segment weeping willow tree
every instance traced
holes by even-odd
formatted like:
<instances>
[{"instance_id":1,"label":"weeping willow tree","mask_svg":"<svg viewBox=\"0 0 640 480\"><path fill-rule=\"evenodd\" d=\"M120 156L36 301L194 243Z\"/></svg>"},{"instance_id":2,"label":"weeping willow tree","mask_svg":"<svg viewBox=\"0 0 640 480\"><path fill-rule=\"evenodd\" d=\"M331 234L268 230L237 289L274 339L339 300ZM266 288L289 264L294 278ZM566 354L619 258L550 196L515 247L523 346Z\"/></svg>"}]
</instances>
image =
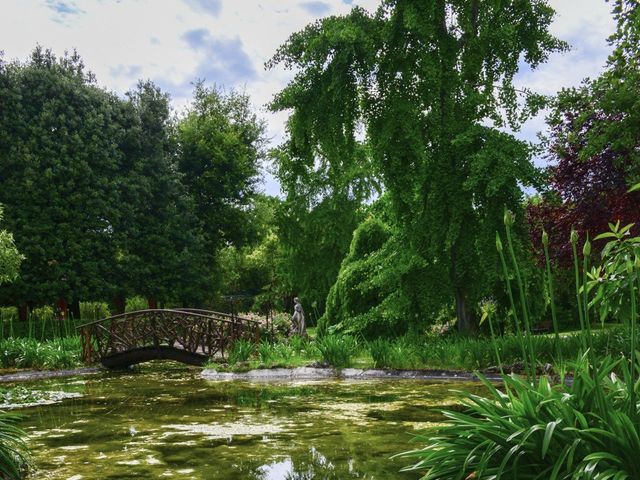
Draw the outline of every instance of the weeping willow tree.
<instances>
[{"instance_id":1,"label":"weeping willow tree","mask_svg":"<svg viewBox=\"0 0 640 480\"><path fill-rule=\"evenodd\" d=\"M533 183L535 175L528 146L495 129L507 126L516 129L545 103L541 96L514 88L514 77L523 63L534 69L546 60L551 52L564 50L567 46L548 32L555 13L546 0L384 0L374 14L354 7L348 15L325 18L292 35L267 64L270 68L280 64L297 72L293 80L275 98L271 107L292 112L289 122L290 148L297 168L310 168L321 159L338 178L362 167L353 153L358 138L365 138L370 155L366 169L380 175L399 225L411 249L428 264L442 266L447 273L433 288L444 288L455 301L459 328L465 330L473 325L474 304L485 291L483 286L494 282L498 274L498 264L491 245L505 205L517 214L521 209L521 186Z\"/></svg>"}]
</instances>

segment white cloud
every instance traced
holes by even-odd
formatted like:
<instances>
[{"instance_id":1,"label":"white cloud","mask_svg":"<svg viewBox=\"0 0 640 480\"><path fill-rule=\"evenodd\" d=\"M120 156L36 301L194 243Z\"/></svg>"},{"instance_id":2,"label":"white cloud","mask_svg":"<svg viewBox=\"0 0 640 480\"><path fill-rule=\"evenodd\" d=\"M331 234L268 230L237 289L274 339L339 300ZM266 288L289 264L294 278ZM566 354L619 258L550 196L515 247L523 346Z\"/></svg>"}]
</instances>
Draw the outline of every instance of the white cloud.
<instances>
[{"instance_id":1,"label":"white cloud","mask_svg":"<svg viewBox=\"0 0 640 480\"><path fill-rule=\"evenodd\" d=\"M263 65L290 35L316 19L314 13L324 9L330 14L347 13L353 4L372 10L379 4L378 0L318 0L129 0L120 3L108 0L2 0L3 27L0 31L0 42L7 58L25 59L37 44L51 48L58 54L76 47L87 65L96 75L100 84L121 94L134 87L138 78L150 78L173 90L174 106L180 111L189 100L189 84L203 72L224 77L236 84L224 86L246 89L269 123L269 134L277 144L283 137L285 114L271 114L262 107L292 78L292 73L279 68L265 72ZM517 81L544 93L553 94L559 87L577 84L584 76L596 76L604 64L609 50L605 39L614 29L609 6L604 0L550 0L559 13L552 29L556 35L572 43L573 51L563 55L555 55L539 71L521 75ZM184 39L186 32L203 29L210 36L209 49L192 49ZM222 74L235 66L228 55L233 49L253 64L254 76L243 62L245 77ZM542 123L539 118L525 127L520 135L530 139ZM277 193L278 185L268 176L266 189L270 193ZM206 78L211 83L220 83L220 79Z\"/></svg>"}]
</instances>

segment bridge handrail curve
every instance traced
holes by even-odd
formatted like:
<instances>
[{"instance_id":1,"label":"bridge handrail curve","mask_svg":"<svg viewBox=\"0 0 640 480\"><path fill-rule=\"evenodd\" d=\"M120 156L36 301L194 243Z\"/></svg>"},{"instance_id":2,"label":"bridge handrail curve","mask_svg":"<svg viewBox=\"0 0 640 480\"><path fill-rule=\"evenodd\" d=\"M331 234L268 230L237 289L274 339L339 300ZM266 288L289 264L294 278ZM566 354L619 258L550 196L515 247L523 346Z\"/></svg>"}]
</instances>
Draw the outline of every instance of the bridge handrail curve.
<instances>
[{"instance_id":1,"label":"bridge handrail curve","mask_svg":"<svg viewBox=\"0 0 640 480\"><path fill-rule=\"evenodd\" d=\"M238 319L241 321L255 324L254 327L260 324L258 321L244 317L224 313L198 309L143 309L114 315L75 326L75 329L101 324L109 321L123 318L124 320L128 316L132 316L147 313L161 312L180 313L191 316L199 317L203 319L211 319L213 314L218 316ZM225 318L219 318L215 320L233 324L234 322ZM208 315L198 312L206 312L210 314Z\"/></svg>"},{"instance_id":2,"label":"bridge handrail curve","mask_svg":"<svg viewBox=\"0 0 640 480\"><path fill-rule=\"evenodd\" d=\"M239 319L243 321L256 324L260 324L260 322L256 320L240 315L221 312L205 310L206 309L186 308L179 308L177 309L171 309L174 311L180 311L190 313L197 313L201 312L215 314L223 317L234 318Z\"/></svg>"}]
</instances>

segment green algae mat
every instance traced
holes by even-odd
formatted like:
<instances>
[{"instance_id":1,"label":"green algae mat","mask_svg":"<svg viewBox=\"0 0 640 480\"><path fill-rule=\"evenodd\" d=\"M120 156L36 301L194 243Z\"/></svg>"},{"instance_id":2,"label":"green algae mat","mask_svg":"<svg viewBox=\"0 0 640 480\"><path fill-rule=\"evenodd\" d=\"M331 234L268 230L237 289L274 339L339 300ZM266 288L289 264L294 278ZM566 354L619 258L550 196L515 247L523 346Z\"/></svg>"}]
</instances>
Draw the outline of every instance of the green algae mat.
<instances>
[{"instance_id":1,"label":"green algae mat","mask_svg":"<svg viewBox=\"0 0 640 480\"><path fill-rule=\"evenodd\" d=\"M22 415L36 468L32 478L83 480L144 478L293 480L312 479L408 479L420 477L414 473L399 473L404 461L388 457L419 445L411 443L412 438L424 428L442 420L440 409L455 406L451 390L479 390L478 384L405 380L340 381L336 380L254 383L235 381L214 382L199 378L200 371L166 363L159 365L149 365L132 372L36 381L19 385L22 396L32 400L31 405L12 409Z\"/></svg>"}]
</instances>

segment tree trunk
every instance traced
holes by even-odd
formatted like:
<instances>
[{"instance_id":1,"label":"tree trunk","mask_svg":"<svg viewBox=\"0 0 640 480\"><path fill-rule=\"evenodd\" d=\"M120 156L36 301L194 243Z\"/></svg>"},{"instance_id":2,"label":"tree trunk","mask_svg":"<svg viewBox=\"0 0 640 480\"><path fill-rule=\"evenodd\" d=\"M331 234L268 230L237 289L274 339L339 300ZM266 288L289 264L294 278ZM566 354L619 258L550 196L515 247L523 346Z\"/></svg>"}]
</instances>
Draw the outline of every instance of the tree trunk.
<instances>
[{"instance_id":1,"label":"tree trunk","mask_svg":"<svg viewBox=\"0 0 640 480\"><path fill-rule=\"evenodd\" d=\"M58 302L57 303L57 307L58 319L61 320L66 320L68 317L68 305L65 298L59 298Z\"/></svg>"},{"instance_id":2,"label":"tree trunk","mask_svg":"<svg viewBox=\"0 0 640 480\"><path fill-rule=\"evenodd\" d=\"M458 331L462 333L468 333L476 330L474 311L469 311L469 307L466 293L462 288L457 288L455 293L456 309L456 314L458 321Z\"/></svg>"},{"instance_id":3,"label":"tree trunk","mask_svg":"<svg viewBox=\"0 0 640 480\"><path fill-rule=\"evenodd\" d=\"M149 297L147 300L149 309L156 309L158 308L158 304L157 299L153 297Z\"/></svg>"},{"instance_id":4,"label":"tree trunk","mask_svg":"<svg viewBox=\"0 0 640 480\"><path fill-rule=\"evenodd\" d=\"M70 312L74 319L75 320L81 320L80 301L78 300L73 300L70 306Z\"/></svg>"},{"instance_id":5,"label":"tree trunk","mask_svg":"<svg viewBox=\"0 0 640 480\"><path fill-rule=\"evenodd\" d=\"M120 294L113 299L114 314L116 314L116 315L125 313L126 300L124 296Z\"/></svg>"},{"instance_id":6,"label":"tree trunk","mask_svg":"<svg viewBox=\"0 0 640 480\"><path fill-rule=\"evenodd\" d=\"M18 313L18 317L19 321L24 322L28 321L28 314L29 310L27 304L22 304L17 307Z\"/></svg>"}]
</instances>

